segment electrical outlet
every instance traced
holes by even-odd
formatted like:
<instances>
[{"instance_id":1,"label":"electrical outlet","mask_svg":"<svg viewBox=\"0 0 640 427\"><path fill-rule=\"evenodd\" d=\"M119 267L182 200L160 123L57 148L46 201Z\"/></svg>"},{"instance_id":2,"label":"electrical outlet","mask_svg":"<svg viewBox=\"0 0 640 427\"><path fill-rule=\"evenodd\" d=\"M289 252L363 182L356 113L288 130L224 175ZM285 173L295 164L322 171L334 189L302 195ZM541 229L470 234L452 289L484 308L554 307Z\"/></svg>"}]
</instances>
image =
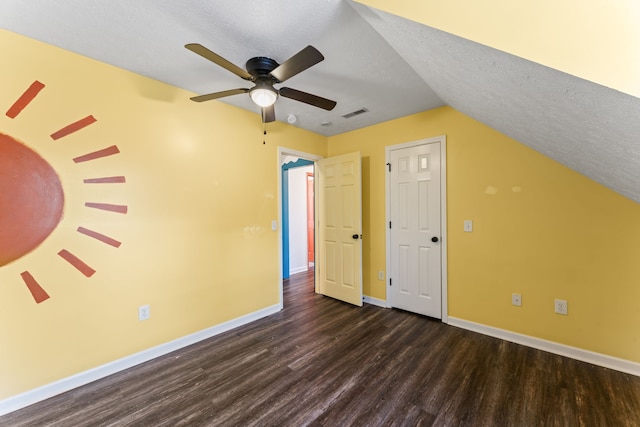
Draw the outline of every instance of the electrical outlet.
<instances>
[{"instance_id":1,"label":"electrical outlet","mask_svg":"<svg viewBox=\"0 0 640 427\"><path fill-rule=\"evenodd\" d=\"M521 294L517 293L512 293L512 305L520 307L522 304L522 298Z\"/></svg>"},{"instance_id":2,"label":"electrical outlet","mask_svg":"<svg viewBox=\"0 0 640 427\"><path fill-rule=\"evenodd\" d=\"M379 272L378 270L378 280L384 281L385 280L385 276L384 271L380 270Z\"/></svg>"},{"instance_id":3,"label":"electrical outlet","mask_svg":"<svg viewBox=\"0 0 640 427\"><path fill-rule=\"evenodd\" d=\"M146 320L150 318L150 307L147 303L147 305L139 306L138 313L139 321L141 321Z\"/></svg>"},{"instance_id":4,"label":"electrical outlet","mask_svg":"<svg viewBox=\"0 0 640 427\"><path fill-rule=\"evenodd\" d=\"M555 299L554 303L555 305L555 313L563 315L568 315L568 302L565 300Z\"/></svg>"}]
</instances>

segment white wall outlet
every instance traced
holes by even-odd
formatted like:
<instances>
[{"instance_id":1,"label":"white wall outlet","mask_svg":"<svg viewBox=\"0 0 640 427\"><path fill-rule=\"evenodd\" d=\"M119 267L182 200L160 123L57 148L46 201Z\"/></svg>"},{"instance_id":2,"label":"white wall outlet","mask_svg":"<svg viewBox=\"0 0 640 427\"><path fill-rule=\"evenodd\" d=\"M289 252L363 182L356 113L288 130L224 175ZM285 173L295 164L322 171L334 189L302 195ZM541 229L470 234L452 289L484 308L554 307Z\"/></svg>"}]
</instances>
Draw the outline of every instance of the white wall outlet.
<instances>
[{"instance_id":1,"label":"white wall outlet","mask_svg":"<svg viewBox=\"0 0 640 427\"><path fill-rule=\"evenodd\" d=\"M563 315L568 315L568 302L565 300L555 299L554 301L555 313Z\"/></svg>"},{"instance_id":2,"label":"white wall outlet","mask_svg":"<svg viewBox=\"0 0 640 427\"><path fill-rule=\"evenodd\" d=\"M472 232L473 230L473 224L472 220L464 220L464 232Z\"/></svg>"},{"instance_id":3,"label":"white wall outlet","mask_svg":"<svg viewBox=\"0 0 640 427\"><path fill-rule=\"evenodd\" d=\"M150 318L150 307L147 303L147 305L139 306L138 310L138 314L139 320L140 321L146 320Z\"/></svg>"},{"instance_id":4,"label":"white wall outlet","mask_svg":"<svg viewBox=\"0 0 640 427\"><path fill-rule=\"evenodd\" d=\"M521 294L517 293L512 293L512 305L520 307L522 304L522 298Z\"/></svg>"},{"instance_id":5,"label":"white wall outlet","mask_svg":"<svg viewBox=\"0 0 640 427\"><path fill-rule=\"evenodd\" d=\"M385 280L385 276L384 271L380 270L379 272L378 270L378 280L384 281Z\"/></svg>"},{"instance_id":6,"label":"white wall outlet","mask_svg":"<svg viewBox=\"0 0 640 427\"><path fill-rule=\"evenodd\" d=\"M271 223L271 229L272 231L276 231L278 227L278 225L277 220L272 220Z\"/></svg>"}]
</instances>

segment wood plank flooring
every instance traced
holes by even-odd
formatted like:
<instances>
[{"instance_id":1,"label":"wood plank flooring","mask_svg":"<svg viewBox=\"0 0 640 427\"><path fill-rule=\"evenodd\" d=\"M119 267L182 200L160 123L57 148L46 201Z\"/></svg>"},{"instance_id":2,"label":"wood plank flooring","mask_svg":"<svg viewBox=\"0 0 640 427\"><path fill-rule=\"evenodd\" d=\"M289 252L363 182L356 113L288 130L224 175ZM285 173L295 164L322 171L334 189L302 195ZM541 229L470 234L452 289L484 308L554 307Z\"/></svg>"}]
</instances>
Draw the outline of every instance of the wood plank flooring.
<instances>
[{"instance_id":1,"label":"wood plank flooring","mask_svg":"<svg viewBox=\"0 0 640 427\"><path fill-rule=\"evenodd\" d=\"M10 414L0 417L0 426L373 426L640 426L640 378L558 356L445 325L438 321L409 313L367 305L357 308L314 293L312 276L303 272L285 281L285 309L274 315Z\"/></svg>"}]
</instances>

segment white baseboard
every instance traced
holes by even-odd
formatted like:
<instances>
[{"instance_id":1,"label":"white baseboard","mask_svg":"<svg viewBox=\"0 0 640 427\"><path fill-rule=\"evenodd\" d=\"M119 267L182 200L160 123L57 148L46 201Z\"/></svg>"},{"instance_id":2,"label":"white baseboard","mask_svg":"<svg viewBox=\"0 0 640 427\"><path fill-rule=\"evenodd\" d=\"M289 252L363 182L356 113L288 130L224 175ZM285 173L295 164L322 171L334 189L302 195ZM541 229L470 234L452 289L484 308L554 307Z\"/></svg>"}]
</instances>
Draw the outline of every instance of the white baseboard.
<instances>
[{"instance_id":1,"label":"white baseboard","mask_svg":"<svg viewBox=\"0 0 640 427\"><path fill-rule=\"evenodd\" d=\"M365 295L363 295L363 302L380 307L385 308L389 308L389 307L386 302L386 300L384 300L372 297Z\"/></svg>"},{"instance_id":2,"label":"white baseboard","mask_svg":"<svg viewBox=\"0 0 640 427\"><path fill-rule=\"evenodd\" d=\"M501 339L563 356L637 376L640 376L640 363L635 362L558 343L513 332L464 320L449 316L448 321L449 325Z\"/></svg>"},{"instance_id":3,"label":"white baseboard","mask_svg":"<svg viewBox=\"0 0 640 427\"><path fill-rule=\"evenodd\" d=\"M304 272L306 272L310 269L306 266L301 266L299 267L291 268L289 274L292 275Z\"/></svg>"},{"instance_id":4,"label":"white baseboard","mask_svg":"<svg viewBox=\"0 0 640 427\"><path fill-rule=\"evenodd\" d=\"M0 416L17 410L113 374L193 344L275 313L281 310L280 305L274 305L206 329L151 348L57 381L23 393L4 399L0 401Z\"/></svg>"}]
</instances>

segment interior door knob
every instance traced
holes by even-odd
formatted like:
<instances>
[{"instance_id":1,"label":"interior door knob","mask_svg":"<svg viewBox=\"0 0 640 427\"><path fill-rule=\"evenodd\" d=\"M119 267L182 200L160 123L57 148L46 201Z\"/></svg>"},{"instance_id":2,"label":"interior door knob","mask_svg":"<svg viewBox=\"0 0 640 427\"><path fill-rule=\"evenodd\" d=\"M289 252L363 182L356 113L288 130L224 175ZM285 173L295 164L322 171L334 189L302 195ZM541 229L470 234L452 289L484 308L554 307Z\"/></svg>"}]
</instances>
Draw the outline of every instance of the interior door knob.
<instances>
[{"instance_id":1,"label":"interior door knob","mask_svg":"<svg viewBox=\"0 0 640 427\"><path fill-rule=\"evenodd\" d=\"M435 237L432 237L431 241L435 243L436 241L437 243L439 239L437 238L439 237L434 236Z\"/></svg>"},{"instance_id":2,"label":"interior door knob","mask_svg":"<svg viewBox=\"0 0 640 427\"><path fill-rule=\"evenodd\" d=\"M358 240L359 239L359 235L357 234L353 234L352 237L354 240Z\"/></svg>"}]
</instances>

